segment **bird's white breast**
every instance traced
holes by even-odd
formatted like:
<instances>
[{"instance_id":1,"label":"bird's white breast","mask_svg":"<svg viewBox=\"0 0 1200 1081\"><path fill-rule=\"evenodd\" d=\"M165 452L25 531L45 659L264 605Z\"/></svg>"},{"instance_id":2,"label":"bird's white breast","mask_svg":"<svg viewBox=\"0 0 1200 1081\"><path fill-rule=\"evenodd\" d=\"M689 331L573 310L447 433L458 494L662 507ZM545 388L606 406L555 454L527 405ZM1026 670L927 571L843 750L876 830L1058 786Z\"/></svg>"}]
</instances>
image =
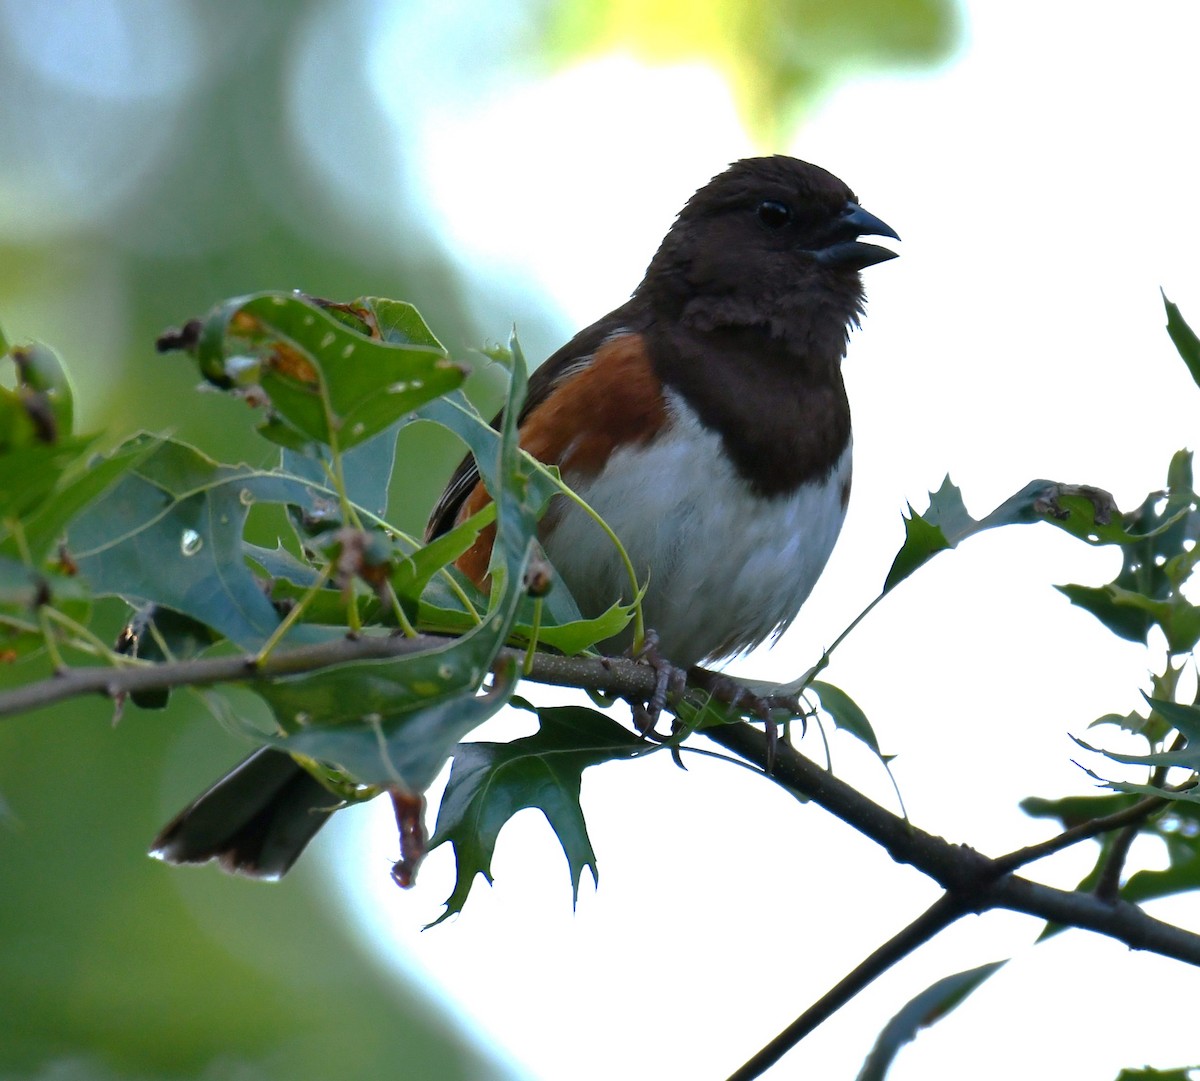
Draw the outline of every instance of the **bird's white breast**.
<instances>
[{"instance_id":1,"label":"bird's white breast","mask_svg":"<svg viewBox=\"0 0 1200 1081\"><path fill-rule=\"evenodd\" d=\"M755 646L791 622L814 585L830 555L844 519L843 495L850 478L851 449L848 445L830 474L805 484L791 495L769 498L754 494L724 453L720 436L702 425L690 407L676 395L668 395L670 423L650 444L618 448L599 475L574 483L575 489L608 523L623 542L641 579L649 572L649 588L644 601L646 626L659 634L661 654L679 666L727 656ZM564 507L545 543L547 553L586 615L595 615L631 590L614 547L586 514L573 505Z\"/></svg>"}]
</instances>

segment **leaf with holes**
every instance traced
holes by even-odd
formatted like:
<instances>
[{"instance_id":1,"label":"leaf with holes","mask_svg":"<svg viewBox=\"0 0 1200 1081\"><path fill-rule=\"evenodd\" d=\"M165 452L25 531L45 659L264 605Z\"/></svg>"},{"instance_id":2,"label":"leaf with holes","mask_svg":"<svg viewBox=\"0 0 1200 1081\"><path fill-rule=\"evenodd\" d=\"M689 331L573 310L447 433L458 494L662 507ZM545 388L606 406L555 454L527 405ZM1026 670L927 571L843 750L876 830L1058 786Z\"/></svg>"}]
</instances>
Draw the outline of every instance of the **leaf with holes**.
<instances>
[{"instance_id":1,"label":"leaf with holes","mask_svg":"<svg viewBox=\"0 0 1200 1081\"><path fill-rule=\"evenodd\" d=\"M500 484L491 595L485 616L462 635L398 659L349 664L251 687L267 701L286 736L257 736L285 750L334 766L362 784L399 786L412 793L423 791L442 767L456 743L508 701L516 682L511 664L497 674L489 691L477 693L511 631L525 595L524 574L532 549L540 504L531 500L526 478L528 465L520 451L515 422L501 427L494 469ZM527 385L523 363L518 352L509 391L509 411L518 413ZM260 550L254 557L278 564L286 562Z\"/></svg>"},{"instance_id":2,"label":"leaf with holes","mask_svg":"<svg viewBox=\"0 0 1200 1081\"><path fill-rule=\"evenodd\" d=\"M975 519L966 510L960 490L947 476L938 491L930 494L929 509L919 514L909 505L909 516L905 517L905 541L886 577L882 593L887 593L941 551L952 549L964 540L982 531L1007 525L1026 524L1045 521L1093 544L1126 544L1134 539L1121 525L1111 496L1099 489L1044 480L1033 480L981 519Z\"/></svg>"},{"instance_id":3,"label":"leaf with holes","mask_svg":"<svg viewBox=\"0 0 1200 1081\"><path fill-rule=\"evenodd\" d=\"M1128 538L1122 542L1123 558L1121 570L1113 581L1099 588L1072 584L1058 587L1075 605L1091 613L1113 633L1128 640L1145 642L1154 626L1162 629L1172 653L1188 653L1200 639L1200 610L1181 592L1200 556L1196 543L1198 528L1193 487L1191 452L1181 451L1174 455L1168 469L1167 491L1151 493L1137 510L1127 516Z\"/></svg>"},{"instance_id":4,"label":"leaf with holes","mask_svg":"<svg viewBox=\"0 0 1200 1081\"><path fill-rule=\"evenodd\" d=\"M420 406L461 385L467 369L451 360L427 328L420 334L415 308L380 301L372 312L388 337L373 336L367 324L360 330L352 322L297 294L269 292L233 299L218 306L201 322L194 350L198 364L209 380L227 389L259 386L287 430L265 425L262 434L293 449L309 441L346 450L374 436Z\"/></svg>"}]
</instances>

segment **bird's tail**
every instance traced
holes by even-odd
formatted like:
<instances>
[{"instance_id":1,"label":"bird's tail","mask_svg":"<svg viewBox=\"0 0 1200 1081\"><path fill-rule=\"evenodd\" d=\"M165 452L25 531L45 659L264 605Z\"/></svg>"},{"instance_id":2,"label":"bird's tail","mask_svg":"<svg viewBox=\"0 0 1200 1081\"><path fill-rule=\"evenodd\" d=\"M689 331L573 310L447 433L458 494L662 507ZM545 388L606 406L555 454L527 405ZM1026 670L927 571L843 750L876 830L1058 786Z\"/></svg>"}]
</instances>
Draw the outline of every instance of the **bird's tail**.
<instances>
[{"instance_id":1,"label":"bird's tail","mask_svg":"<svg viewBox=\"0 0 1200 1081\"><path fill-rule=\"evenodd\" d=\"M150 849L150 855L173 864L201 864L216 859L224 870L262 879L276 879L285 874L341 801L285 753L262 747L191 803L157 835Z\"/></svg>"}]
</instances>

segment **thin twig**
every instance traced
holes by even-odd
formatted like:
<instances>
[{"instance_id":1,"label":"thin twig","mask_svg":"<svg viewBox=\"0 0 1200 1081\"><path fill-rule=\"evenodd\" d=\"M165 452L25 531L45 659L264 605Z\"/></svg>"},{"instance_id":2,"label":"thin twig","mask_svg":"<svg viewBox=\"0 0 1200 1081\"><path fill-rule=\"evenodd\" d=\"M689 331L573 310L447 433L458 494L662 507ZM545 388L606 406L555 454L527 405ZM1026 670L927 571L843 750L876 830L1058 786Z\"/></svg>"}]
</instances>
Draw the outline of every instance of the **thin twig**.
<instances>
[{"instance_id":1,"label":"thin twig","mask_svg":"<svg viewBox=\"0 0 1200 1081\"><path fill-rule=\"evenodd\" d=\"M1099 875L1093 890L1096 896L1104 900L1113 900L1119 896L1121 876L1126 860L1140 829L1140 822L1133 822L1123 827L1114 840L1107 854L1103 856ZM1169 771L1168 767L1159 765L1151 774L1150 784L1157 787L1164 787ZM1177 732L1169 750L1175 752L1187 745L1187 737L1181 732ZM1188 782L1189 786L1195 785L1193 780Z\"/></svg>"},{"instance_id":2,"label":"thin twig","mask_svg":"<svg viewBox=\"0 0 1200 1081\"><path fill-rule=\"evenodd\" d=\"M1120 811L1078 824L1043 842L1025 847L996 858L995 862L1006 870L1013 870L1056 853L1081 842L1111 831L1136 825L1168 804L1169 800L1163 797L1147 797Z\"/></svg>"},{"instance_id":3,"label":"thin twig","mask_svg":"<svg viewBox=\"0 0 1200 1081\"><path fill-rule=\"evenodd\" d=\"M889 968L924 944L969 911L969 907L949 894L945 894L915 920L870 955L729 1077L729 1081L748 1081L759 1077L805 1037Z\"/></svg>"}]
</instances>

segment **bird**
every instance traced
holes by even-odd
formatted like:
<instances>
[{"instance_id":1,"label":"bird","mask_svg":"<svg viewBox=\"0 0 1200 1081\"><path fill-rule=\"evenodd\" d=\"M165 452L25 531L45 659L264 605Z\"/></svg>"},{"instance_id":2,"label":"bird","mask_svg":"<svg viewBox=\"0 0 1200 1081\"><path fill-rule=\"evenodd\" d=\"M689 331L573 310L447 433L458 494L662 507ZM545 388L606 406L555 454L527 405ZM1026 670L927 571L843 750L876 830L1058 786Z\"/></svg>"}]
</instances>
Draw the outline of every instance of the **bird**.
<instances>
[{"instance_id":1,"label":"bird","mask_svg":"<svg viewBox=\"0 0 1200 1081\"><path fill-rule=\"evenodd\" d=\"M696 191L682 208L628 300L574 336L532 373L517 424L522 448L560 471L562 477L616 532L646 590L641 604L657 653L676 669L720 661L776 638L793 621L826 565L845 518L851 486L851 414L840 367L866 304L860 272L898 253L861 237L901 238L889 225L862 207L852 189L826 169L790 156L776 155L739 159ZM339 801L285 752L263 747L181 812L155 839L150 853L173 864L217 861L228 871L276 879L289 869ZM617 550L583 509L556 496L538 526L545 555L585 616L599 615L631 589ZM457 468L430 516L426 538L441 536L491 500L470 455ZM459 569L478 584L486 579L495 529L490 526L458 560ZM629 646L628 637L604 644L611 652Z\"/></svg>"}]
</instances>

